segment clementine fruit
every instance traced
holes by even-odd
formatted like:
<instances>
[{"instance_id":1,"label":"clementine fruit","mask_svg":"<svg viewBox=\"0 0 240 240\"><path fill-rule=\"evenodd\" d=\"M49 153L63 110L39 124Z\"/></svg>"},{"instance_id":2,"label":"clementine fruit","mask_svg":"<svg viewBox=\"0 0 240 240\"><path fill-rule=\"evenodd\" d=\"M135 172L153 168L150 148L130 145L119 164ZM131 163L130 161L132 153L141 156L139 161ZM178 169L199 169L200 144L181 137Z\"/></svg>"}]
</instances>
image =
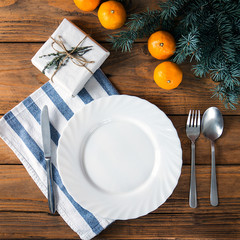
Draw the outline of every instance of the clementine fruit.
<instances>
[{"instance_id":1,"label":"clementine fruit","mask_svg":"<svg viewBox=\"0 0 240 240\"><path fill-rule=\"evenodd\" d=\"M160 60L164 60L170 57L174 54L176 47L175 39L174 38L169 32L163 31L157 31L150 36L148 40L148 49L151 55L155 58Z\"/></svg>"},{"instance_id":2,"label":"clementine fruit","mask_svg":"<svg viewBox=\"0 0 240 240\"><path fill-rule=\"evenodd\" d=\"M84 11L92 11L97 8L97 7L100 3L101 0L74 0L75 5L81 10Z\"/></svg>"},{"instance_id":3,"label":"clementine fruit","mask_svg":"<svg viewBox=\"0 0 240 240\"><path fill-rule=\"evenodd\" d=\"M167 61L162 63L161 63L155 68L154 73L154 80L158 86L164 89L169 90L173 89L179 86L179 85L182 81L183 74L182 71L177 64L172 62Z\"/></svg>"},{"instance_id":4,"label":"clementine fruit","mask_svg":"<svg viewBox=\"0 0 240 240\"><path fill-rule=\"evenodd\" d=\"M98 11L98 17L101 24L104 28L109 29L117 29L123 26L126 20L127 15L125 10L123 6L120 2L114 1L108 1L101 4Z\"/></svg>"}]
</instances>

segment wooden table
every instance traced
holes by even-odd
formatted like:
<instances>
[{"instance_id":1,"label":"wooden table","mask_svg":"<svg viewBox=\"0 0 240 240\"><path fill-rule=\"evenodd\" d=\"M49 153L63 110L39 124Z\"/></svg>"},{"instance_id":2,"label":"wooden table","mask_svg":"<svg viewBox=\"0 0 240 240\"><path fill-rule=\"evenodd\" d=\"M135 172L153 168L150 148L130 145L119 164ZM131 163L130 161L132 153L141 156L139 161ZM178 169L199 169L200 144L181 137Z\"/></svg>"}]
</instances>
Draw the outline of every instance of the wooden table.
<instances>
[{"instance_id":1,"label":"wooden table","mask_svg":"<svg viewBox=\"0 0 240 240\"><path fill-rule=\"evenodd\" d=\"M240 108L235 111L225 109L221 103L215 98L211 98L212 93L210 89L214 87L214 83L209 79L196 79L191 72L191 65L186 63L181 65L184 75L183 83L175 90L165 91L155 85L152 77L154 68L160 63L151 57L147 49L146 39L138 41L135 45L131 53L116 52L111 50L111 44L106 41L108 34L113 33L102 28L98 21L96 12L82 13L75 6L72 0L0 0L0 111L1 117L8 111L47 81L46 77L30 63L31 58L56 28L65 16L72 21L105 47L111 51L111 55L102 67L103 70L120 93L138 96L155 104L166 113L173 122L178 132L181 141L183 152L183 164L182 173L177 187L171 197L159 208L146 216L137 219L125 221L116 221L100 234L95 239L240 239L240 115ZM58 215L50 215L46 199L30 177L18 159L2 140L0 141L0 239L77 239L78 237ZM189 109L200 109L202 113L210 106L216 106L223 112L225 126L223 135L216 143L217 174L219 190L219 207L212 207L209 202L210 178L210 144L202 135L197 142L196 167L198 198L198 208L192 210L188 204L190 169L190 143L185 134L185 124ZM130 14L143 10L148 6L153 9L157 7L157 1L133 0L128 9Z\"/></svg>"}]
</instances>

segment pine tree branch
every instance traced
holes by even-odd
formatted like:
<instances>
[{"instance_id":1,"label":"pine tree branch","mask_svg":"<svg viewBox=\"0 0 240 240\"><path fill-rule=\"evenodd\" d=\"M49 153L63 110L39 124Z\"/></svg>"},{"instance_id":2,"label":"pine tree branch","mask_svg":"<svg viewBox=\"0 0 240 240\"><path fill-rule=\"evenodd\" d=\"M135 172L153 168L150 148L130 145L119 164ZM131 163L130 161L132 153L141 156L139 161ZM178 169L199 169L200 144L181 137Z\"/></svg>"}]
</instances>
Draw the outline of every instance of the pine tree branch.
<instances>
[{"instance_id":1,"label":"pine tree branch","mask_svg":"<svg viewBox=\"0 0 240 240\"><path fill-rule=\"evenodd\" d=\"M160 16L160 11L158 10L149 10L149 9L146 11L141 13L135 14L130 15L129 20L126 24L128 28L128 30L124 31L120 31L120 32L114 35L110 35L110 41L113 45L113 49L119 50L117 49L119 49L124 52L129 51L131 51L134 41L138 38L142 38L148 36L153 33L156 29L160 27L161 23L159 20Z\"/></svg>"},{"instance_id":2,"label":"pine tree branch","mask_svg":"<svg viewBox=\"0 0 240 240\"><path fill-rule=\"evenodd\" d=\"M128 29L110 37L112 43L114 48L124 51L130 51L136 39L150 36L155 31L159 29L170 31L173 34L176 41L176 51L173 60L178 63L195 60L196 64L191 68L197 77L203 77L209 74L214 82L217 84L214 93L225 106L234 109L240 98L240 1L232 0L167 0L164 2L159 2L160 9L152 10L147 9L146 11L139 13L130 15L126 25Z\"/></svg>"},{"instance_id":3,"label":"pine tree branch","mask_svg":"<svg viewBox=\"0 0 240 240\"><path fill-rule=\"evenodd\" d=\"M108 39L112 44L113 49L118 50L120 49L123 52L131 51L132 47L132 46L134 42L137 38L138 35L137 35L136 31L130 30L128 31L122 31L114 35L109 35L109 39Z\"/></svg>"},{"instance_id":4,"label":"pine tree branch","mask_svg":"<svg viewBox=\"0 0 240 240\"><path fill-rule=\"evenodd\" d=\"M172 60L179 64L186 60L187 57L190 56L190 61L192 61L194 57L197 61L200 61L201 55L201 54L200 50L198 46L199 40L199 33L197 28L193 28L192 31L187 34L187 36L185 36L183 35L179 40L176 46L176 50L174 59Z\"/></svg>"},{"instance_id":5,"label":"pine tree branch","mask_svg":"<svg viewBox=\"0 0 240 240\"><path fill-rule=\"evenodd\" d=\"M159 1L159 3L158 4L162 11L161 13L161 17L163 20L176 18L178 16L178 12L183 9L185 5L189 2L191 1L189 0L169 0L165 2Z\"/></svg>"}]
</instances>

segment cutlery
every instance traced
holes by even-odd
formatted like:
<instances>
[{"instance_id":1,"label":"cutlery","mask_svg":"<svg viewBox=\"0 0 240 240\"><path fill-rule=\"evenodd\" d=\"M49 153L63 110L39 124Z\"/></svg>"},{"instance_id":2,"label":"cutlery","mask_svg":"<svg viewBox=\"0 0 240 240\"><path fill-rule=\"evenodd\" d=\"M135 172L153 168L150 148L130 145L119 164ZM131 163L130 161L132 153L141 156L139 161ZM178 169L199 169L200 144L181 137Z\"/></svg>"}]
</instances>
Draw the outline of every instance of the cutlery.
<instances>
[{"instance_id":1,"label":"cutlery","mask_svg":"<svg viewBox=\"0 0 240 240\"><path fill-rule=\"evenodd\" d=\"M217 185L216 172L215 153L215 149L214 142L222 135L224 124L222 115L218 108L214 107L209 107L204 113L202 119L202 131L203 135L211 141L211 181L210 198L210 202L212 206L217 206L218 204L218 194Z\"/></svg>"},{"instance_id":2,"label":"cutlery","mask_svg":"<svg viewBox=\"0 0 240 240\"><path fill-rule=\"evenodd\" d=\"M200 110L196 111L198 110L192 111L190 109L186 125L186 132L187 136L191 141L191 174L190 185L189 200L189 204L191 208L196 208L197 206L197 198L196 185L195 166L195 142L199 136L200 134Z\"/></svg>"},{"instance_id":3,"label":"cutlery","mask_svg":"<svg viewBox=\"0 0 240 240\"><path fill-rule=\"evenodd\" d=\"M54 214L56 210L55 203L53 185L53 176L52 172L51 155L51 142L50 125L49 120L48 107L45 105L42 110L41 115L41 121L42 137L44 153L44 155L46 162L47 182L48 198L48 202L49 208L51 213Z\"/></svg>"}]
</instances>

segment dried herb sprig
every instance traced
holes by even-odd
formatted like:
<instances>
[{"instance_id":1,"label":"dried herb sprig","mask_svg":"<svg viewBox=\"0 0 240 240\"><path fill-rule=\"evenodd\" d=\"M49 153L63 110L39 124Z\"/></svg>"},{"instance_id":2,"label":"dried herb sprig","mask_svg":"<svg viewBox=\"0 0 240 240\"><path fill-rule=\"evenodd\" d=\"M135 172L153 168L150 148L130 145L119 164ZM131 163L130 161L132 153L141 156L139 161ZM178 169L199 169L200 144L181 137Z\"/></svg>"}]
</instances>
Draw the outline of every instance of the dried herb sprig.
<instances>
[{"instance_id":1,"label":"dried herb sprig","mask_svg":"<svg viewBox=\"0 0 240 240\"><path fill-rule=\"evenodd\" d=\"M52 53L40 56L39 58L46 57L54 56L54 58L49 62L46 65L42 71L42 73L46 74L45 73L46 70L49 69L53 67L55 68L55 70L59 69L60 64L61 66L65 66L69 59L69 58L66 53L65 50L64 52L60 52ZM89 51L92 50L92 46L86 46L84 47L76 47L78 48L73 47L69 50L67 50L67 53L77 57L81 57L82 56Z\"/></svg>"}]
</instances>

